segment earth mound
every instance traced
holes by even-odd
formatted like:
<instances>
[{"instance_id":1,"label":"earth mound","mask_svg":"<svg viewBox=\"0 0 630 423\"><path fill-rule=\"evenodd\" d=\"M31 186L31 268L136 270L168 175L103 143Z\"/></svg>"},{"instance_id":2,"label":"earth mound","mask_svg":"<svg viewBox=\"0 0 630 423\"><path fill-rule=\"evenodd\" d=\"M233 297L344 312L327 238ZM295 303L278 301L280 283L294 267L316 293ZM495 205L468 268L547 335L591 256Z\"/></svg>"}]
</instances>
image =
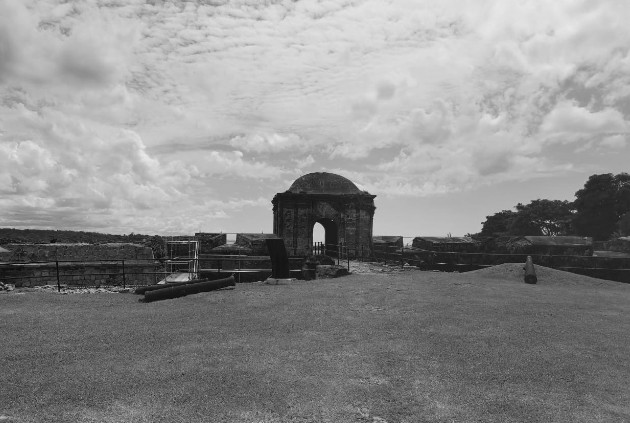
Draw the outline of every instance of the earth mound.
<instances>
[{"instance_id":1,"label":"earth mound","mask_svg":"<svg viewBox=\"0 0 630 423\"><path fill-rule=\"evenodd\" d=\"M560 270L537 265L534 264L536 274L538 279L537 284L542 285L569 285L592 286L600 286L605 285L618 286L617 282L604 280ZM506 263L494 266L461 274L462 277L481 277L495 279L501 279L512 282L524 283L524 274L523 263Z\"/></svg>"}]
</instances>

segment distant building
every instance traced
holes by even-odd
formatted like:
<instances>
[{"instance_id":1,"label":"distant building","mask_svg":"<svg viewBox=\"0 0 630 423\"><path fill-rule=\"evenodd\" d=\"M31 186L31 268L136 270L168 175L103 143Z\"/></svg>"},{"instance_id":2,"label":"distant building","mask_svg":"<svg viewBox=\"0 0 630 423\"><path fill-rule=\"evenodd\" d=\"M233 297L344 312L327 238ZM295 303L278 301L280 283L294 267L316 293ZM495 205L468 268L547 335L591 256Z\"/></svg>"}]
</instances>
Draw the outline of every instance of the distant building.
<instances>
[{"instance_id":1,"label":"distant building","mask_svg":"<svg viewBox=\"0 0 630 423\"><path fill-rule=\"evenodd\" d=\"M425 250L447 252L477 252L480 244L479 242L469 237L417 237L413 239L412 247Z\"/></svg>"}]
</instances>

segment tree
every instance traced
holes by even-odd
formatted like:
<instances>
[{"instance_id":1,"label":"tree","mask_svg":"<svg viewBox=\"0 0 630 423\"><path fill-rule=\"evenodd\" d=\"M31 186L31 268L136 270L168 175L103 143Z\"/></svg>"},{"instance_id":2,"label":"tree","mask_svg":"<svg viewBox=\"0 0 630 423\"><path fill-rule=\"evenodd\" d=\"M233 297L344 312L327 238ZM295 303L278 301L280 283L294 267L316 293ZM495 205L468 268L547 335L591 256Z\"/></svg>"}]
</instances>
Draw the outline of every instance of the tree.
<instances>
[{"instance_id":1,"label":"tree","mask_svg":"<svg viewBox=\"0 0 630 423\"><path fill-rule=\"evenodd\" d=\"M519 203L516 207L517 212L515 217L512 221L508 230L511 235L541 235L548 236L567 235L571 230L571 222L573 218L573 212L572 205L569 201L538 199L532 201L526 205Z\"/></svg>"},{"instance_id":2,"label":"tree","mask_svg":"<svg viewBox=\"0 0 630 423\"><path fill-rule=\"evenodd\" d=\"M615 175L610 173L591 175L583 188L576 192L576 199L573 203L576 211L573 221L573 225L579 235L592 237L596 240L607 240L613 233L622 216L630 210L630 175L626 173Z\"/></svg>"},{"instance_id":3,"label":"tree","mask_svg":"<svg viewBox=\"0 0 630 423\"><path fill-rule=\"evenodd\" d=\"M507 235L510 226L512 221L515 217L516 213L510 210L504 210L490 216L486 216L486 221L482 223L482 229L479 235L482 236L492 237L496 236Z\"/></svg>"}]
</instances>

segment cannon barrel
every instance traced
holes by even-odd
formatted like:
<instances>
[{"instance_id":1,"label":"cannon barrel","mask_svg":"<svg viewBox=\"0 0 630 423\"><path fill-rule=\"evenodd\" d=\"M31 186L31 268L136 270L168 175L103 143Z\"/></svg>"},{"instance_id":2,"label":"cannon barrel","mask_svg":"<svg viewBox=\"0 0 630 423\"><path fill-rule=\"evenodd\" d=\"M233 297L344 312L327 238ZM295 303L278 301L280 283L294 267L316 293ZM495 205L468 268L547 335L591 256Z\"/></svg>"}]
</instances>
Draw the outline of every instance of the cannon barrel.
<instances>
[{"instance_id":1,"label":"cannon barrel","mask_svg":"<svg viewBox=\"0 0 630 423\"><path fill-rule=\"evenodd\" d=\"M148 291L145 292L145 296L142 302L150 302L159 300L176 298L198 293L203 292L207 292L231 286L235 286L235 281L234 276L229 276L231 277L209 281L198 281L195 283L190 283L180 284L176 286L170 286L165 288Z\"/></svg>"},{"instance_id":2,"label":"cannon barrel","mask_svg":"<svg viewBox=\"0 0 630 423\"><path fill-rule=\"evenodd\" d=\"M198 283L208 281L208 279L198 279L194 280L180 282L172 282L163 284L159 284L139 287L135 289L134 294L144 294L149 291L151 291L173 287Z\"/></svg>"},{"instance_id":3,"label":"cannon barrel","mask_svg":"<svg viewBox=\"0 0 630 423\"><path fill-rule=\"evenodd\" d=\"M525 283L532 284L536 284L537 282L537 277L535 271L535 270L531 256L527 256L526 262L524 266L524 277Z\"/></svg>"}]
</instances>

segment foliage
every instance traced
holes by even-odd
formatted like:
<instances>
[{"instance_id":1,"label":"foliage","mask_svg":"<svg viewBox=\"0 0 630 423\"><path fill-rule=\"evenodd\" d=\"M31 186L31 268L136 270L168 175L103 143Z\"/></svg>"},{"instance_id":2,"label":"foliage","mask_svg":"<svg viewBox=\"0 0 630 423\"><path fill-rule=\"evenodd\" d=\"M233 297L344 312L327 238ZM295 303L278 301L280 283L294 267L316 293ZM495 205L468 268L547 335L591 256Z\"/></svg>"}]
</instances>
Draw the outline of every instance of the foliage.
<instances>
[{"instance_id":1,"label":"foliage","mask_svg":"<svg viewBox=\"0 0 630 423\"><path fill-rule=\"evenodd\" d=\"M482 223L482 229L479 235L483 237L490 237L507 235L510 226L512 221L516 216L516 212L509 210L505 210L486 217L486 221Z\"/></svg>"},{"instance_id":2,"label":"foliage","mask_svg":"<svg viewBox=\"0 0 630 423\"><path fill-rule=\"evenodd\" d=\"M120 242L131 242L126 235L115 235L90 232L63 230L49 230L27 229L0 228L0 245L12 243L87 243L95 244L97 243Z\"/></svg>"},{"instance_id":3,"label":"foliage","mask_svg":"<svg viewBox=\"0 0 630 423\"><path fill-rule=\"evenodd\" d=\"M573 217L572 206L568 201L538 199L532 201L526 205L519 203L516 207L517 212L515 217L512 221L508 231L512 235L538 235L551 236L566 235L571 232L571 222Z\"/></svg>"},{"instance_id":4,"label":"foliage","mask_svg":"<svg viewBox=\"0 0 630 423\"><path fill-rule=\"evenodd\" d=\"M159 259L165 257L165 243L163 238L157 235L151 237L146 241L145 241L144 245L149 246L153 252L154 258Z\"/></svg>"},{"instance_id":5,"label":"foliage","mask_svg":"<svg viewBox=\"0 0 630 423\"><path fill-rule=\"evenodd\" d=\"M141 244L152 248L155 258L160 258L164 257L164 242L163 238L157 235L153 236L131 233L127 235L106 234L93 232L62 230L15 229L13 228L0 228L0 245L4 245L12 243L38 244L45 243L86 243L90 244L113 243L130 243Z\"/></svg>"},{"instance_id":6,"label":"foliage","mask_svg":"<svg viewBox=\"0 0 630 423\"><path fill-rule=\"evenodd\" d=\"M549 236L558 235L567 235L570 231L570 225L572 218L572 209L571 204L567 201L538 199L533 201L526 205L520 203L515 207L517 211L505 210L486 217L486 221L482 223L482 230L479 235L484 236L540 235L545 235Z\"/></svg>"},{"instance_id":7,"label":"foliage","mask_svg":"<svg viewBox=\"0 0 630 423\"><path fill-rule=\"evenodd\" d=\"M576 192L576 199L574 205L576 212L573 222L574 227L579 235L592 237L596 240L606 240L613 234L621 218L630 211L630 174L622 173L616 175L610 174L597 174L590 176L583 188Z\"/></svg>"}]
</instances>

